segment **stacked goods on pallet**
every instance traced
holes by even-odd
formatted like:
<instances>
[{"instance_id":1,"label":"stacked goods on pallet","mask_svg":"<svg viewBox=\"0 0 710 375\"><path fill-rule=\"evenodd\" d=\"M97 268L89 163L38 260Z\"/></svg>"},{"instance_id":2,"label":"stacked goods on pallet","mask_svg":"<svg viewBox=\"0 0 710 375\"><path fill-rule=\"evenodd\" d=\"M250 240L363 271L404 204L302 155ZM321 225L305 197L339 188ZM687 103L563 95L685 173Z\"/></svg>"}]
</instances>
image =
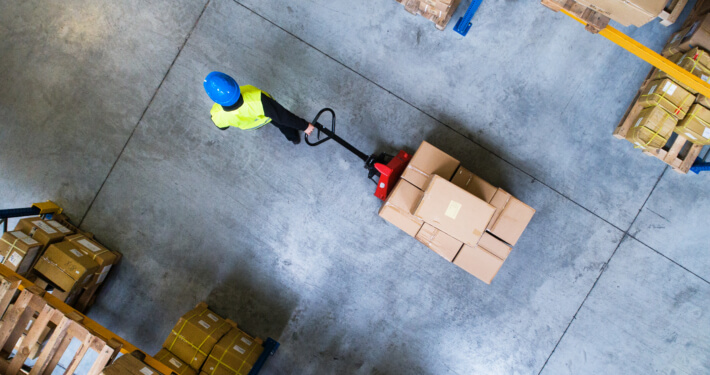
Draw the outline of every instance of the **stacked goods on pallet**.
<instances>
[{"instance_id":1,"label":"stacked goods on pallet","mask_svg":"<svg viewBox=\"0 0 710 375\"><path fill-rule=\"evenodd\" d=\"M154 357L172 369L177 375L192 375L196 373L214 375L245 375L249 373L264 351L263 340L251 336L239 329L235 322L220 317L215 313L203 302L199 304L191 311L181 317L164 343L163 348Z\"/></svg>"},{"instance_id":2,"label":"stacked goods on pallet","mask_svg":"<svg viewBox=\"0 0 710 375\"><path fill-rule=\"evenodd\" d=\"M50 245L61 241L68 235L73 234L73 231L53 220L43 220L37 216L33 218L25 218L20 220L15 228L15 231L21 231L41 243L42 245L39 251L40 254L44 252Z\"/></svg>"},{"instance_id":3,"label":"stacked goods on pallet","mask_svg":"<svg viewBox=\"0 0 710 375\"><path fill-rule=\"evenodd\" d=\"M406 232L449 261L489 284L528 225L535 211L502 189L493 186L460 165L459 161L424 141L413 157L379 212L381 217Z\"/></svg>"},{"instance_id":4,"label":"stacked goods on pallet","mask_svg":"<svg viewBox=\"0 0 710 375\"><path fill-rule=\"evenodd\" d=\"M42 245L36 240L30 237L22 231L5 232L0 239L0 263L4 265L19 274L24 275L29 271Z\"/></svg>"},{"instance_id":5,"label":"stacked goods on pallet","mask_svg":"<svg viewBox=\"0 0 710 375\"><path fill-rule=\"evenodd\" d=\"M400 3L404 5L405 10L415 15L420 15L436 24L437 29L444 30L457 8L461 0L396 0Z\"/></svg>"}]
</instances>

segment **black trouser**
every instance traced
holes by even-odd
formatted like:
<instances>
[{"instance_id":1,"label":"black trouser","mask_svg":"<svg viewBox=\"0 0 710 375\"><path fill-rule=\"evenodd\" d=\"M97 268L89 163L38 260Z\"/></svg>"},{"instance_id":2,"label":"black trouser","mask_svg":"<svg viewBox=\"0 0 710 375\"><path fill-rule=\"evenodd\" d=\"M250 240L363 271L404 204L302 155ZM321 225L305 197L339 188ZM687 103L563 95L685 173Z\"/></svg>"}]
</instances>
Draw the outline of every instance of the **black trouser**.
<instances>
[{"instance_id":1,"label":"black trouser","mask_svg":"<svg viewBox=\"0 0 710 375\"><path fill-rule=\"evenodd\" d=\"M272 124L279 129L282 134L288 139L286 140L292 141L292 142L299 139L300 135L299 134L299 130L295 129L291 127L285 126L272 121L271 124Z\"/></svg>"},{"instance_id":2,"label":"black trouser","mask_svg":"<svg viewBox=\"0 0 710 375\"><path fill-rule=\"evenodd\" d=\"M263 93L261 98L265 116L272 119L272 124L277 127L286 138L290 141L295 141L300 138L299 131L305 131L308 127L308 122L289 111L273 99L264 94Z\"/></svg>"}]
</instances>

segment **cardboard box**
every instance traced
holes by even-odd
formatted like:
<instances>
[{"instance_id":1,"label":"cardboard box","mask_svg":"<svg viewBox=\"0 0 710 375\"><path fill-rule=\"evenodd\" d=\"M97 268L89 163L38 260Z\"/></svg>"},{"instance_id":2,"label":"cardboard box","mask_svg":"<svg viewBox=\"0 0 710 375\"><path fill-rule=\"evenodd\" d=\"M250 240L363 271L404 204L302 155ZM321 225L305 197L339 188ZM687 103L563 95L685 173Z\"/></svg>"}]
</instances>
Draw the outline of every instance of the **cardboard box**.
<instances>
[{"instance_id":1,"label":"cardboard box","mask_svg":"<svg viewBox=\"0 0 710 375\"><path fill-rule=\"evenodd\" d=\"M672 38L670 43L666 46L662 52L667 57L670 54L680 52L686 52L698 47L704 50L710 50L710 15L705 15L697 20L690 26L684 29Z\"/></svg>"},{"instance_id":2,"label":"cardboard box","mask_svg":"<svg viewBox=\"0 0 710 375\"><path fill-rule=\"evenodd\" d=\"M176 375L197 375L197 371L189 366L172 353L167 350L163 348L153 357L160 362L164 364L173 371Z\"/></svg>"},{"instance_id":3,"label":"cardboard box","mask_svg":"<svg viewBox=\"0 0 710 375\"><path fill-rule=\"evenodd\" d=\"M129 353L118 358L109 366L102 370L101 374L104 375L162 375L157 371Z\"/></svg>"},{"instance_id":4,"label":"cardboard box","mask_svg":"<svg viewBox=\"0 0 710 375\"><path fill-rule=\"evenodd\" d=\"M89 256L99 265L99 268L92 280L88 283L93 284L100 284L104 281L112 267L119 259L117 255L94 240L89 238L82 234L77 234L66 237L66 240L74 244L80 251Z\"/></svg>"},{"instance_id":5,"label":"cardboard box","mask_svg":"<svg viewBox=\"0 0 710 375\"><path fill-rule=\"evenodd\" d=\"M666 144L678 121L672 115L659 106L653 106L645 109L641 111L634 125L627 134L626 139L635 144L637 148L645 150L661 148Z\"/></svg>"},{"instance_id":6,"label":"cardboard box","mask_svg":"<svg viewBox=\"0 0 710 375\"><path fill-rule=\"evenodd\" d=\"M422 198L424 193L416 187L408 182L400 179L379 211L379 216L402 230L414 238L423 224L422 220L413 215L415 210Z\"/></svg>"},{"instance_id":7,"label":"cardboard box","mask_svg":"<svg viewBox=\"0 0 710 375\"><path fill-rule=\"evenodd\" d=\"M490 204L495 207L495 212L488 225L487 230L500 239L513 246L516 244L525 229L528 225L536 211L510 194L499 188Z\"/></svg>"},{"instance_id":8,"label":"cardboard box","mask_svg":"<svg viewBox=\"0 0 710 375\"><path fill-rule=\"evenodd\" d=\"M63 240L66 235L72 234L72 231L55 221L51 220L43 220L38 217L20 219L15 229L17 231L21 231L39 242L43 245L40 249L39 254L43 253L49 245L60 242Z\"/></svg>"},{"instance_id":9,"label":"cardboard box","mask_svg":"<svg viewBox=\"0 0 710 375\"><path fill-rule=\"evenodd\" d=\"M710 145L710 109L708 109L699 104L695 104L691 109L687 117L675 128L675 132L685 137L692 143L702 145Z\"/></svg>"},{"instance_id":10,"label":"cardboard box","mask_svg":"<svg viewBox=\"0 0 710 375\"><path fill-rule=\"evenodd\" d=\"M183 316L179 320L162 346L172 353L189 366L196 370L199 370L216 344L232 327L231 323L208 309L206 304L201 303L194 309Z\"/></svg>"},{"instance_id":11,"label":"cardboard box","mask_svg":"<svg viewBox=\"0 0 710 375\"><path fill-rule=\"evenodd\" d=\"M34 285L44 290L69 306L73 306L84 289L82 288L77 288L69 292L63 291L58 288L46 280L40 277L35 276L32 281Z\"/></svg>"},{"instance_id":12,"label":"cardboard box","mask_svg":"<svg viewBox=\"0 0 710 375\"><path fill-rule=\"evenodd\" d=\"M453 176L451 180L452 183L460 187L477 197L489 203L497 189L496 187L479 177L462 166L460 166Z\"/></svg>"},{"instance_id":13,"label":"cardboard box","mask_svg":"<svg viewBox=\"0 0 710 375\"><path fill-rule=\"evenodd\" d=\"M667 0L575 0L576 2L593 10L603 14L625 26L633 25L639 27L653 20L664 10Z\"/></svg>"},{"instance_id":14,"label":"cardboard box","mask_svg":"<svg viewBox=\"0 0 710 375\"><path fill-rule=\"evenodd\" d=\"M23 275L29 271L42 245L36 240L21 231L4 232L0 238L0 262L18 274Z\"/></svg>"},{"instance_id":15,"label":"cardboard box","mask_svg":"<svg viewBox=\"0 0 710 375\"><path fill-rule=\"evenodd\" d=\"M693 56L690 51L683 53L678 53L668 58L670 61L674 62L683 69L687 71L706 82L710 81L710 69L703 65L697 60L693 60ZM666 78L676 80L672 77L663 71L658 70L654 77L654 79L658 80ZM691 94L695 95L699 93L690 87L677 81L675 83ZM687 99L682 102L687 103ZM682 117L678 118L682 120Z\"/></svg>"},{"instance_id":16,"label":"cardboard box","mask_svg":"<svg viewBox=\"0 0 710 375\"><path fill-rule=\"evenodd\" d=\"M237 328L233 328L216 344L202 368L203 371L213 375L225 375L248 374L260 356L263 351L263 346L256 340Z\"/></svg>"},{"instance_id":17,"label":"cardboard box","mask_svg":"<svg viewBox=\"0 0 710 375\"><path fill-rule=\"evenodd\" d=\"M706 108L710 108L710 98L706 97L701 94L698 94L696 97L696 103L701 105L705 107Z\"/></svg>"},{"instance_id":18,"label":"cardboard box","mask_svg":"<svg viewBox=\"0 0 710 375\"><path fill-rule=\"evenodd\" d=\"M70 292L86 285L98 268L98 264L87 255L78 250L75 245L67 241L62 242L50 245L34 266L34 270L50 282L55 285L64 292Z\"/></svg>"},{"instance_id":19,"label":"cardboard box","mask_svg":"<svg viewBox=\"0 0 710 375\"><path fill-rule=\"evenodd\" d=\"M504 262L504 261L486 250L479 246L472 246L464 245L459 253L454 260L453 263L489 285L500 269Z\"/></svg>"},{"instance_id":20,"label":"cardboard box","mask_svg":"<svg viewBox=\"0 0 710 375\"><path fill-rule=\"evenodd\" d=\"M677 119L681 119L685 117L688 111L696 98L695 96L669 78L662 78L651 82L647 85L647 89L643 94L639 96L638 103L645 107L656 106L660 106Z\"/></svg>"},{"instance_id":21,"label":"cardboard box","mask_svg":"<svg viewBox=\"0 0 710 375\"><path fill-rule=\"evenodd\" d=\"M465 244L475 245L484 232L496 209L486 202L455 185L446 179L435 175L431 180L418 207L415 212L415 216L419 217L425 222L450 235Z\"/></svg>"},{"instance_id":22,"label":"cardboard box","mask_svg":"<svg viewBox=\"0 0 710 375\"><path fill-rule=\"evenodd\" d=\"M454 259L463 245L463 243L436 228L431 225L425 223L416 235L416 239L441 256L450 262Z\"/></svg>"},{"instance_id":23,"label":"cardboard box","mask_svg":"<svg viewBox=\"0 0 710 375\"><path fill-rule=\"evenodd\" d=\"M512 249L512 247L490 233L486 232L481 238L477 246L481 247L502 260L506 260L510 253Z\"/></svg>"},{"instance_id":24,"label":"cardboard box","mask_svg":"<svg viewBox=\"0 0 710 375\"><path fill-rule=\"evenodd\" d=\"M421 190L425 189L429 181L433 175L438 175L448 180L452 177L459 165L459 161L450 156L424 140L414 155L403 173L401 178L409 182Z\"/></svg>"}]
</instances>

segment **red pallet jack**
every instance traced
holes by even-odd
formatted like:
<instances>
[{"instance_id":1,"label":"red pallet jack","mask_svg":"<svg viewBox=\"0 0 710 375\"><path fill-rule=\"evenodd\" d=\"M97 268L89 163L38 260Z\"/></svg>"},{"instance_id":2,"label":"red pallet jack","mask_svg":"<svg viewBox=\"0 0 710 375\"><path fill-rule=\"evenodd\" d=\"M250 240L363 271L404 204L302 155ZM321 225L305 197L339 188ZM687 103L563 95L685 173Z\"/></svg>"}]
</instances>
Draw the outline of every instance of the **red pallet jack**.
<instances>
[{"instance_id":1,"label":"red pallet jack","mask_svg":"<svg viewBox=\"0 0 710 375\"><path fill-rule=\"evenodd\" d=\"M357 156L365 163L364 167L368 170L368 178L378 185L374 194L378 198L384 201L387 197L409 162L412 156L406 152L401 150L394 156L384 153L368 155L353 146L335 134L336 116L334 111L328 107L320 111L312 122L313 126L317 129L317 139L314 143L310 141L308 135L306 135L305 142L310 146L317 146L331 139L343 146ZM319 123L318 122L319 118L326 112L332 114L332 124L330 130ZM321 132L325 134L325 138L321 139ZM378 180L374 180L377 175Z\"/></svg>"}]
</instances>

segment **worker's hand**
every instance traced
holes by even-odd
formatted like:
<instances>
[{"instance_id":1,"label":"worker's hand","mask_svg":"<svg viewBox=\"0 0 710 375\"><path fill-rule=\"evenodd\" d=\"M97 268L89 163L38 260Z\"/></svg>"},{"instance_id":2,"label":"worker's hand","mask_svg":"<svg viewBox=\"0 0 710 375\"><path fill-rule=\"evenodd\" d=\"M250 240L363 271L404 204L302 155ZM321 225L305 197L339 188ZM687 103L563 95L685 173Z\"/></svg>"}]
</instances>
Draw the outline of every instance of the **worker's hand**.
<instances>
[{"instance_id":1,"label":"worker's hand","mask_svg":"<svg viewBox=\"0 0 710 375\"><path fill-rule=\"evenodd\" d=\"M308 128L303 132L307 135L311 135L315 128L312 124L309 123Z\"/></svg>"}]
</instances>

